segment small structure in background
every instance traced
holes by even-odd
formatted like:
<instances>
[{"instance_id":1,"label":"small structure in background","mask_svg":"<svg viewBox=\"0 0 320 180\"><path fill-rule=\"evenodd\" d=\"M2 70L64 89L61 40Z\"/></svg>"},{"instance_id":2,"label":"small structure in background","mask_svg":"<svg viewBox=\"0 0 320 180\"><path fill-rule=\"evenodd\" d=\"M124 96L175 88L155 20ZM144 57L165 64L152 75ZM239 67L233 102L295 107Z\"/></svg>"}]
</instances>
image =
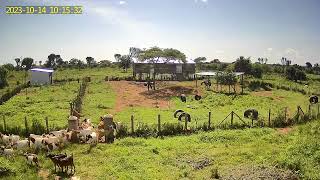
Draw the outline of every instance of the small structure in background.
<instances>
[{"instance_id":1,"label":"small structure in background","mask_svg":"<svg viewBox=\"0 0 320 180\"><path fill-rule=\"evenodd\" d=\"M52 84L53 80L52 77L54 70L50 69L32 68L34 69L30 69L31 73L31 85L41 85Z\"/></svg>"},{"instance_id":2,"label":"small structure in background","mask_svg":"<svg viewBox=\"0 0 320 180\"><path fill-rule=\"evenodd\" d=\"M146 80L149 76L149 78L154 77L158 80L177 80L181 81L186 80L194 80L195 68L196 67L194 63L134 63L133 66L133 77L137 80ZM155 76L152 75L155 74Z\"/></svg>"}]
</instances>

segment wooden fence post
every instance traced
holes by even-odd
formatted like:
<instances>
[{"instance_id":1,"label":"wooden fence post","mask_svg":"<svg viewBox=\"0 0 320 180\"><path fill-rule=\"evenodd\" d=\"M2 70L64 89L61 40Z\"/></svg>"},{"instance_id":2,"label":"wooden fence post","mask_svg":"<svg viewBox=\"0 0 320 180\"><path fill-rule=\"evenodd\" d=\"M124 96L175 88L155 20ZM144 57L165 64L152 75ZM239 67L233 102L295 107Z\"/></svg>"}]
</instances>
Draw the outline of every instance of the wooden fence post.
<instances>
[{"instance_id":1,"label":"wooden fence post","mask_svg":"<svg viewBox=\"0 0 320 180\"><path fill-rule=\"evenodd\" d=\"M234 113L232 110L231 115L231 126L233 126Z\"/></svg>"},{"instance_id":2,"label":"wooden fence post","mask_svg":"<svg viewBox=\"0 0 320 180\"><path fill-rule=\"evenodd\" d=\"M161 123L160 114L158 114L158 135L161 135Z\"/></svg>"},{"instance_id":3,"label":"wooden fence post","mask_svg":"<svg viewBox=\"0 0 320 180\"><path fill-rule=\"evenodd\" d=\"M312 115L311 110L311 104L309 104L308 107L308 112L309 116Z\"/></svg>"},{"instance_id":4,"label":"wooden fence post","mask_svg":"<svg viewBox=\"0 0 320 180\"><path fill-rule=\"evenodd\" d=\"M134 117L135 116L131 115L131 133L133 136L134 132Z\"/></svg>"},{"instance_id":5,"label":"wooden fence post","mask_svg":"<svg viewBox=\"0 0 320 180\"><path fill-rule=\"evenodd\" d=\"M28 137L29 133L28 124L26 115L24 119L25 123L26 137Z\"/></svg>"},{"instance_id":6,"label":"wooden fence post","mask_svg":"<svg viewBox=\"0 0 320 180\"><path fill-rule=\"evenodd\" d=\"M112 128L113 122L113 116L110 114L107 115L103 117L105 118L103 119L104 123L104 129L105 139L105 143L111 143L113 142L113 133L112 129L114 128ZM112 136L112 139L109 138L111 138Z\"/></svg>"},{"instance_id":7,"label":"wooden fence post","mask_svg":"<svg viewBox=\"0 0 320 180\"><path fill-rule=\"evenodd\" d=\"M271 127L271 109L269 109L268 118L268 126Z\"/></svg>"},{"instance_id":8,"label":"wooden fence post","mask_svg":"<svg viewBox=\"0 0 320 180\"><path fill-rule=\"evenodd\" d=\"M208 117L209 115L208 120L208 129L211 129L211 111L209 111L209 114Z\"/></svg>"},{"instance_id":9,"label":"wooden fence post","mask_svg":"<svg viewBox=\"0 0 320 180\"><path fill-rule=\"evenodd\" d=\"M187 127L188 121L189 120L185 119L185 130L187 133Z\"/></svg>"},{"instance_id":10,"label":"wooden fence post","mask_svg":"<svg viewBox=\"0 0 320 180\"><path fill-rule=\"evenodd\" d=\"M7 132L7 128L6 124L5 115L3 115L3 120L4 130L5 134Z\"/></svg>"},{"instance_id":11,"label":"wooden fence post","mask_svg":"<svg viewBox=\"0 0 320 180\"><path fill-rule=\"evenodd\" d=\"M49 130L48 121L48 117L45 117L46 130L47 134L49 134Z\"/></svg>"}]
</instances>

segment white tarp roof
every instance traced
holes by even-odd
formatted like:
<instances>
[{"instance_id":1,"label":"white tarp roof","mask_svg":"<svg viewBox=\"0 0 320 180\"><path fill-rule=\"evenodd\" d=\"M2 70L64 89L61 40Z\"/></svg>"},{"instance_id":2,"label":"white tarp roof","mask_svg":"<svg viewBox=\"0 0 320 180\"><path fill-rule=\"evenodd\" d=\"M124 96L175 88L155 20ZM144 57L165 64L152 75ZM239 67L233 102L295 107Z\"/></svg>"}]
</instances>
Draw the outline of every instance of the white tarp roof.
<instances>
[{"instance_id":1,"label":"white tarp roof","mask_svg":"<svg viewBox=\"0 0 320 180\"><path fill-rule=\"evenodd\" d=\"M200 72L196 73L196 75L203 76L214 76L218 73L217 72L207 71L208 72L203 71L205 72ZM237 76L244 74L244 72L232 72Z\"/></svg>"},{"instance_id":2,"label":"white tarp roof","mask_svg":"<svg viewBox=\"0 0 320 180\"><path fill-rule=\"evenodd\" d=\"M30 71L34 71L41 72L53 73L55 71L52 69L46 69L36 68L32 68L34 69L30 69Z\"/></svg>"}]
</instances>

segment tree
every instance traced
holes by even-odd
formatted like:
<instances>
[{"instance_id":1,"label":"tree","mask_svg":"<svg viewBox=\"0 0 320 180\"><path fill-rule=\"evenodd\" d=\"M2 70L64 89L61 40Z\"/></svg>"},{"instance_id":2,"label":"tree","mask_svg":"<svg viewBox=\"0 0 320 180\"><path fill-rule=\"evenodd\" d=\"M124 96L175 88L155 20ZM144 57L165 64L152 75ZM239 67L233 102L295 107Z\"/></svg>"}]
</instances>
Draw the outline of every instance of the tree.
<instances>
[{"instance_id":1,"label":"tree","mask_svg":"<svg viewBox=\"0 0 320 180\"><path fill-rule=\"evenodd\" d=\"M7 79L8 71L7 69L2 66L0 68L0 89L2 89L8 85Z\"/></svg>"},{"instance_id":2,"label":"tree","mask_svg":"<svg viewBox=\"0 0 320 180\"><path fill-rule=\"evenodd\" d=\"M236 75L234 73L230 72L218 72L216 76L216 80L218 84L222 87L221 85L228 85L229 87L229 92L230 94L230 89L232 85L235 94L236 90L235 87L237 80Z\"/></svg>"},{"instance_id":3,"label":"tree","mask_svg":"<svg viewBox=\"0 0 320 180\"><path fill-rule=\"evenodd\" d=\"M23 69L27 70L31 69L32 65L34 60L32 58L26 57L28 58L24 58L22 61L21 66L25 66L25 68Z\"/></svg>"},{"instance_id":4,"label":"tree","mask_svg":"<svg viewBox=\"0 0 320 180\"><path fill-rule=\"evenodd\" d=\"M235 63L235 71L238 72L244 72L246 74L250 74L252 66L251 63L250 57L246 58L243 57L243 56L239 56L241 57L237 59Z\"/></svg>"},{"instance_id":5,"label":"tree","mask_svg":"<svg viewBox=\"0 0 320 180\"><path fill-rule=\"evenodd\" d=\"M110 67L112 64L112 62L108 60L101 60L103 61L99 61L99 63L98 63L100 67Z\"/></svg>"},{"instance_id":6,"label":"tree","mask_svg":"<svg viewBox=\"0 0 320 180\"><path fill-rule=\"evenodd\" d=\"M310 62L306 62L306 66L309 70L310 69L312 68L312 64Z\"/></svg>"},{"instance_id":7,"label":"tree","mask_svg":"<svg viewBox=\"0 0 320 180\"><path fill-rule=\"evenodd\" d=\"M13 64L9 63L5 64L2 66L5 68L9 71L13 71L15 68Z\"/></svg>"},{"instance_id":8,"label":"tree","mask_svg":"<svg viewBox=\"0 0 320 180\"><path fill-rule=\"evenodd\" d=\"M263 66L259 64L255 64L254 66L253 64L251 71L251 75L252 75L256 78L262 78L262 76L263 70L261 66Z\"/></svg>"},{"instance_id":9,"label":"tree","mask_svg":"<svg viewBox=\"0 0 320 180\"><path fill-rule=\"evenodd\" d=\"M201 64L201 63L206 61L206 57L199 57L195 59L194 58L194 62L197 64Z\"/></svg>"},{"instance_id":10,"label":"tree","mask_svg":"<svg viewBox=\"0 0 320 180\"><path fill-rule=\"evenodd\" d=\"M16 66L17 69L20 69L20 65L21 59L19 58L15 58Z\"/></svg>"},{"instance_id":11,"label":"tree","mask_svg":"<svg viewBox=\"0 0 320 180\"><path fill-rule=\"evenodd\" d=\"M56 60L55 62L56 58L56 55L54 54L50 54L48 57L48 59L44 65L45 67L52 68L56 66Z\"/></svg>"},{"instance_id":12,"label":"tree","mask_svg":"<svg viewBox=\"0 0 320 180\"><path fill-rule=\"evenodd\" d=\"M86 61L89 67L91 67L91 66L94 62L94 58L92 57L86 57Z\"/></svg>"},{"instance_id":13,"label":"tree","mask_svg":"<svg viewBox=\"0 0 320 180\"><path fill-rule=\"evenodd\" d=\"M282 57L281 60L281 64L287 66L291 65L291 60L286 59L288 58Z\"/></svg>"},{"instance_id":14,"label":"tree","mask_svg":"<svg viewBox=\"0 0 320 180\"><path fill-rule=\"evenodd\" d=\"M194 63L195 61L196 65L199 65L199 68L202 69L202 63L206 61L206 57L199 57L195 59L194 58Z\"/></svg>"},{"instance_id":15,"label":"tree","mask_svg":"<svg viewBox=\"0 0 320 180\"><path fill-rule=\"evenodd\" d=\"M295 66L291 66L287 68L286 71L286 75L287 79L292 80L294 80L296 82L299 80L305 80L307 79L306 76L305 72L299 69Z\"/></svg>"},{"instance_id":16,"label":"tree","mask_svg":"<svg viewBox=\"0 0 320 180\"><path fill-rule=\"evenodd\" d=\"M84 66L84 64L81 60L74 58L73 58L69 61L69 65L71 65L73 67L78 67L79 69Z\"/></svg>"},{"instance_id":17,"label":"tree","mask_svg":"<svg viewBox=\"0 0 320 180\"><path fill-rule=\"evenodd\" d=\"M166 60L166 62L174 61L178 61L179 63L183 62L181 63L186 63L186 58L185 54L176 49L170 48L168 48L163 50L163 58L167 59Z\"/></svg>"},{"instance_id":18,"label":"tree","mask_svg":"<svg viewBox=\"0 0 320 180\"><path fill-rule=\"evenodd\" d=\"M115 54L114 57L117 62L121 62L120 61L121 54Z\"/></svg>"},{"instance_id":19,"label":"tree","mask_svg":"<svg viewBox=\"0 0 320 180\"><path fill-rule=\"evenodd\" d=\"M266 64L268 60L267 58L260 58L259 56L258 61L258 63L261 64Z\"/></svg>"},{"instance_id":20,"label":"tree","mask_svg":"<svg viewBox=\"0 0 320 180\"><path fill-rule=\"evenodd\" d=\"M56 55L55 58L56 65L59 67L61 67L67 64L67 63L65 60L64 62L60 55Z\"/></svg>"},{"instance_id":21,"label":"tree","mask_svg":"<svg viewBox=\"0 0 320 180\"><path fill-rule=\"evenodd\" d=\"M42 64L42 61L39 61L39 65L41 68Z\"/></svg>"}]
</instances>

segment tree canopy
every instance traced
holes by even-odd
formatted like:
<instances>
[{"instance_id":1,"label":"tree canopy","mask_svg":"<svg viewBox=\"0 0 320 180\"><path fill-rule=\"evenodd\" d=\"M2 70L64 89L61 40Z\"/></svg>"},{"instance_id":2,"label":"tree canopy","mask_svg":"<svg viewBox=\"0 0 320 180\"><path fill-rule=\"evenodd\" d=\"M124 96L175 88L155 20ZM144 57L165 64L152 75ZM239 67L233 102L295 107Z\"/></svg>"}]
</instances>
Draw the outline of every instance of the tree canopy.
<instances>
[{"instance_id":1,"label":"tree canopy","mask_svg":"<svg viewBox=\"0 0 320 180\"><path fill-rule=\"evenodd\" d=\"M2 66L0 66L0 89L1 89L7 86L8 84L7 80L8 70Z\"/></svg>"},{"instance_id":2,"label":"tree canopy","mask_svg":"<svg viewBox=\"0 0 320 180\"><path fill-rule=\"evenodd\" d=\"M242 56L241 56L236 60L235 64L235 68L234 66L236 72L246 72L244 73L249 74L251 73L251 69L252 67L250 57L246 58L245 58Z\"/></svg>"},{"instance_id":3,"label":"tree canopy","mask_svg":"<svg viewBox=\"0 0 320 180\"><path fill-rule=\"evenodd\" d=\"M198 58L194 59L194 62L197 64L204 62L207 60L206 57L196 57Z\"/></svg>"},{"instance_id":4,"label":"tree canopy","mask_svg":"<svg viewBox=\"0 0 320 180\"><path fill-rule=\"evenodd\" d=\"M25 66L25 68L23 69L27 70L31 69L32 65L34 60L32 58L26 57L28 58L24 58L22 61L21 66Z\"/></svg>"},{"instance_id":5,"label":"tree canopy","mask_svg":"<svg viewBox=\"0 0 320 180\"><path fill-rule=\"evenodd\" d=\"M148 49L147 49L140 52L139 55L139 59L141 62L145 62L146 61L150 63L157 63L161 60L163 60L165 62L176 61L186 63L186 55L178 50L170 48L164 49L162 49L158 47L153 47Z\"/></svg>"}]
</instances>

